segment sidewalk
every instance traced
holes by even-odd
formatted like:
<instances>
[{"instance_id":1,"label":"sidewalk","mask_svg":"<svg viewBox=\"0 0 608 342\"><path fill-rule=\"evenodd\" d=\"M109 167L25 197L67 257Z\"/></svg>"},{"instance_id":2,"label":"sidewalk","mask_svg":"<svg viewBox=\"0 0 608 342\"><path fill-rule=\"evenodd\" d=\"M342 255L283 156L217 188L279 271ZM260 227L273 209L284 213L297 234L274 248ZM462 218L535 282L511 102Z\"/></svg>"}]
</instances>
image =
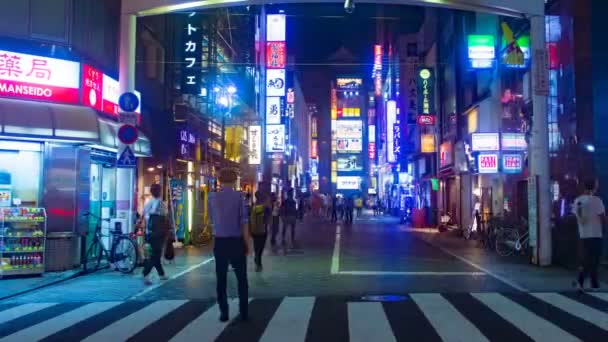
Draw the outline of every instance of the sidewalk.
<instances>
[{"instance_id":1,"label":"sidewalk","mask_svg":"<svg viewBox=\"0 0 608 342\"><path fill-rule=\"evenodd\" d=\"M79 270L57 273L49 273L37 278L20 278L4 280L0 280L0 302L4 299L8 301L46 302L71 302L97 300L95 301L125 300L159 287L162 283L158 279L154 270L152 278L154 285L146 287L142 282L141 268L137 268L132 274L124 274L106 269L87 275L79 275ZM211 246L205 246L200 248L192 247L186 247L182 249L176 249L176 257L173 264L168 264L163 261L167 276L171 279L175 279L185 273L211 261Z\"/></svg>"},{"instance_id":2,"label":"sidewalk","mask_svg":"<svg viewBox=\"0 0 608 342\"><path fill-rule=\"evenodd\" d=\"M449 233L438 233L437 229L411 229L415 236L474 267L508 283L513 286L523 291L567 291L572 290L572 282L575 278L575 272L558 266L542 267L530 264L528 257L518 256L502 257L492 251L478 247L478 241L469 241ZM601 286L605 290L608 286L605 275Z\"/></svg>"}]
</instances>

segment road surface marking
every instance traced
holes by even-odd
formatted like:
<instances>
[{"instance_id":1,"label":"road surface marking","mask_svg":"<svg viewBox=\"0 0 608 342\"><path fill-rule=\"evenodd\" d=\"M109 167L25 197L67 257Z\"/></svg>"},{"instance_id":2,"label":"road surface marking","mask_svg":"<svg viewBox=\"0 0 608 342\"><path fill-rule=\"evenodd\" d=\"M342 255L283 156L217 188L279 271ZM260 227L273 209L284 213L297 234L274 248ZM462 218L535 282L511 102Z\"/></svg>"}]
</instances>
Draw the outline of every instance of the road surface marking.
<instances>
[{"instance_id":1,"label":"road surface marking","mask_svg":"<svg viewBox=\"0 0 608 342\"><path fill-rule=\"evenodd\" d=\"M454 253L449 250L437 245L430 242L424 239L420 239L426 242L432 246L439 249L443 252L456 258L472 267L477 269L512 287L513 288L523 292L529 292L528 290L512 281L493 272L465 258Z\"/></svg>"},{"instance_id":2,"label":"road surface marking","mask_svg":"<svg viewBox=\"0 0 608 342\"><path fill-rule=\"evenodd\" d=\"M101 302L97 303L91 303L37 324L8 336L0 340L1 341L37 341L56 333L71 326L110 309L122 303L123 302Z\"/></svg>"},{"instance_id":3,"label":"road surface marking","mask_svg":"<svg viewBox=\"0 0 608 342\"><path fill-rule=\"evenodd\" d=\"M120 341L125 341L137 333L187 302L187 300L161 300L153 303L136 312L135 312L103 329L83 340L85 342L97 342Z\"/></svg>"},{"instance_id":4,"label":"road surface marking","mask_svg":"<svg viewBox=\"0 0 608 342\"><path fill-rule=\"evenodd\" d=\"M511 323L524 333L536 341L550 341L554 342L567 341L580 341L579 339L571 335L552 323L538 316L522 306L499 294L489 293L478 293L472 295L503 318Z\"/></svg>"},{"instance_id":5,"label":"road surface marking","mask_svg":"<svg viewBox=\"0 0 608 342\"><path fill-rule=\"evenodd\" d=\"M608 301L608 293L587 293L599 299L604 301Z\"/></svg>"},{"instance_id":6,"label":"road surface marking","mask_svg":"<svg viewBox=\"0 0 608 342\"><path fill-rule=\"evenodd\" d=\"M160 283L149 286L140 292L128 299L135 299L142 296L147 293L156 289L162 286L168 282L168 281L176 279L188 273L209 263L215 260L211 257L201 262L171 276L169 280L161 281Z\"/></svg>"},{"instance_id":7,"label":"road surface marking","mask_svg":"<svg viewBox=\"0 0 608 342\"><path fill-rule=\"evenodd\" d=\"M341 226L337 224L336 228L336 232L335 241L332 259L331 268L331 274L337 274L339 273L340 255L340 250L341 230Z\"/></svg>"},{"instance_id":8,"label":"road surface marking","mask_svg":"<svg viewBox=\"0 0 608 342\"><path fill-rule=\"evenodd\" d=\"M533 293L532 295L552 305L577 317L593 324L605 330L608 330L608 314L578 302L556 293Z\"/></svg>"},{"instance_id":9,"label":"road surface marking","mask_svg":"<svg viewBox=\"0 0 608 342\"><path fill-rule=\"evenodd\" d=\"M418 272L380 271L341 271L337 274L344 275L369 276L381 276L385 275L402 276L486 276L487 274L483 272L426 272L424 271Z\"/></svg>"},{"instance_id":10,"label":"road surface marking","mask_svg":"<svg viewBox=\"0 0 608 342\"><path fill-rule=\"evenodd\" d=\"M171 340L171 342L209 341L215 340L223 331L230 322L220 322L219 319L220 312L219 311L219 306L215 304L191 322L175 336ZM238 312L238 299L232 299L228 301L229 305L229 312Z\"/></svg>"},{"instance_id":11,"label":"road surface marking","mask_svg":"<svg viewBox=\"0 0 608 342\"><path fill-rule=\"evenodd\" d=\"M13 320L52 306L57 305L57 303L36 303L32 304L26 304L10 308L6 310L0 312L0 324Z\"/></svg>"},{"instance_id":12,"label":"road surface marking","mask_svg":"<svg viewBox=\"0 0 608 342\"><path fill-rule=\"evenodd\" d=\"M429 321L443 341L463 341L462 337L466 336L466 341L471 342L475 341L486 342L490 341L481 332L481 331L459 312L455 307L439 294L427 294L411 294L410 296L418 306L425 316Z\"/></svg>"},{"instance_id":13,"label":"road surface marking","mask_svg":"<svg viewBox=\"0 0 608 342\"><path fill-rule=\"evenodd\" d=\"M363 303L364 302L348 303L348 321L350 342L363 342L376 341L391 342L396 340L383 308L382 303L376 302Z\"/></svg>"},{"instance_id":14,"label":"road surface marking","mask_svg":"<svg viewBox=\"0 0 608 342\"><path fill-rule=\"evenodd\" d=\"M309 323L315 303L315 297L298 297L296 298L286 297L281 303L268 325L263 335L259 341L264 342L280 342L285 341L287 337L289 341L297 342L300 341L305 342Z\"/></svg>"}]
</instances>

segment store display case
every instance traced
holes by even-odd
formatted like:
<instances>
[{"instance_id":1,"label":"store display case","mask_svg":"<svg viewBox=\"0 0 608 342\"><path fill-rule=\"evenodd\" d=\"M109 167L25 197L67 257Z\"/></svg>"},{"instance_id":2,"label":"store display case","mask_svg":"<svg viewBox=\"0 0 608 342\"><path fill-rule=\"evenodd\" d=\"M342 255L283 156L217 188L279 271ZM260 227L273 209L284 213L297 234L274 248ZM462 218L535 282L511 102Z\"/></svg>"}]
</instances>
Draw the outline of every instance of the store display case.
<instances>
[{"instance_id":1,"label":"store display case","mask_svg":"<svg viewBox=\"0 0 608 342\"><path fill-rule=\"evenodd\" d=\"M47 216L44 208L0 208L0 278L9 276L32 275L40 274L44 273Z\"/></svg>"}]
</instances>

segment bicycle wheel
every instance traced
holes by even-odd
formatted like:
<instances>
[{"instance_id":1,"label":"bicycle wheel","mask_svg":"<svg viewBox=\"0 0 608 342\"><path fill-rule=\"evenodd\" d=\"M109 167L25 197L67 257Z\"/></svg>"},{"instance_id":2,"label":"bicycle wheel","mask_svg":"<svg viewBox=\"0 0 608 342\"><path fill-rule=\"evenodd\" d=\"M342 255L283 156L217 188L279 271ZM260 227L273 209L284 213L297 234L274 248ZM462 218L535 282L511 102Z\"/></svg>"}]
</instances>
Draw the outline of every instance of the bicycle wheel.
<instances>
[{"instance_id":1,"label":"bicycle wheel","mask_svg":"<svg viewBox=\"0 0 608 342\"><path fill-rule=\"evenodd\" d=\"M93 272L99 269L101 264L101 261L103 257L103 249L100 241L94 241L87 251L86 255L86 259L84 260L83 267L84 272L87 273Z\"/></svg>"},{"instance_id":2,"label":"bicycle wheel","mask_svg":"<svg viewBox=\"0 0 608 342\"><path fill-rule=\"evenodd\" d=\"M503 230L499 230L496 235L495 242L495 249L498 255L505 257L511 255L515 252L511 247L510 241L511 235L508 231Z\"/></svg>"},{"instance_id":3,"label":"bicycle wheel","mask_svg":"<svg viewBox=\"0 0 608 342\"><path fill-rule=\"evenodd\" d=\"M120 237L117 242L113 245L112 250L112 257L111 259L116 270L122 273L129 273L133 272L137 264L138 256L138 252L136 244L134 241L126 237Z\"/></svg>"}]
</instances>

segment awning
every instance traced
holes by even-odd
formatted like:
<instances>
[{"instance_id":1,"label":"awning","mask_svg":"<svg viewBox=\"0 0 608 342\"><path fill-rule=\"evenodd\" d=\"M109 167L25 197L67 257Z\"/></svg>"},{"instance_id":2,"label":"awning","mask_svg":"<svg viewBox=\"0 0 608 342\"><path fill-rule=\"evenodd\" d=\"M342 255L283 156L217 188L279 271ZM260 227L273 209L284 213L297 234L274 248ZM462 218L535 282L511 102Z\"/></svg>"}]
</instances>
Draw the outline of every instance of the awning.
<instances>
[{"instance_id":1,"label":"awning","mask_svg":"<svg viewBox=\"0 0 608 342\"><path fill-rule=\"evenodd\" d=\"M114 151L118 149L117 131L120 124L106 119L100 118L95 110L88 107L50 103L0 98L0 137L51 140L79 143ZM134 145L134 151L137 156L151 156L150 141L140 132L139 138Z\"/></svg>"}]
</instances>

